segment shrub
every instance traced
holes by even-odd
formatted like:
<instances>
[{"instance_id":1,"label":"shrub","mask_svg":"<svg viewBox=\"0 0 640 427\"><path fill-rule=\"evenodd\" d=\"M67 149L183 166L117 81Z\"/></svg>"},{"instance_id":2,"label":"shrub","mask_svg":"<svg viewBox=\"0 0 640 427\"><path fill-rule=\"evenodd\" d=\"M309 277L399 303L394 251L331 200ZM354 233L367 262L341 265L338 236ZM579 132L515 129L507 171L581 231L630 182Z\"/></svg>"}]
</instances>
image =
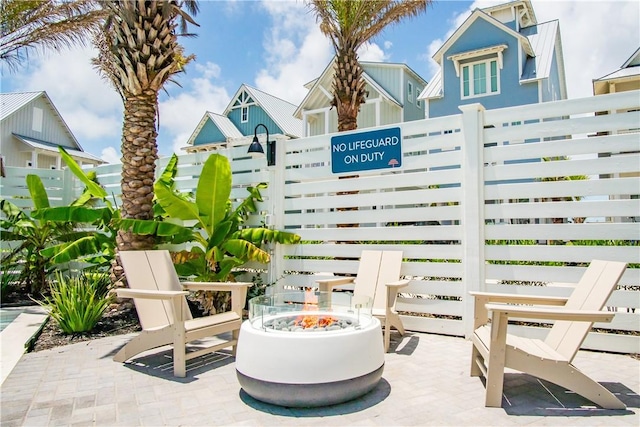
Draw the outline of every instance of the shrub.
<instances>
[{"instance_id":1,"label":"shrub","mask_svg":"<svg viewBox=\"0 0 640 427\"><path fill-rule=\"evenodd\" d=\"M65 277L62 273L56 272L57 281L50 284L51 296L45 298L44 302L37 302L47 310L52 318L56 321L63 332L69 334L87 332L93 329L102 316L104 312L112 301L112 297L107 293L105 283L110 278L105 274L101 275L91 274L82 274L76 277Z\"/></svg>"}]
</instances>

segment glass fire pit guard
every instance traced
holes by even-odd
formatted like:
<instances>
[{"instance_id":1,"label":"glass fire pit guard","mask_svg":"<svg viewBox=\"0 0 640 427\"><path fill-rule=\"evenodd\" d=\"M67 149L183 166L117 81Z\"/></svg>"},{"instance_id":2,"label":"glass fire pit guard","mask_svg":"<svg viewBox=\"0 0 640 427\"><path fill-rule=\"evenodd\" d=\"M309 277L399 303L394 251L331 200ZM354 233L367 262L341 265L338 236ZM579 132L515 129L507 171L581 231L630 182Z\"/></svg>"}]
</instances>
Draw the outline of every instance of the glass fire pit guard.
<instances>
[{"instance_id":1,"label":"glass fire pit guard","mask_svg":"<svg viewBox=\"0 0 640 427\"><path fill-rule=\"evenodd\" d=\"M384 366L384 355L382 333L379 320L371 315L372 298L358 298L344 292L296 291L252 298L249 302L249 319L242 324L236 355L237 377L244 391L255 399L277 405L295 407L312 407L336 404L361 396L374 388L381 378Z\"/></svg>"}]
</instances>

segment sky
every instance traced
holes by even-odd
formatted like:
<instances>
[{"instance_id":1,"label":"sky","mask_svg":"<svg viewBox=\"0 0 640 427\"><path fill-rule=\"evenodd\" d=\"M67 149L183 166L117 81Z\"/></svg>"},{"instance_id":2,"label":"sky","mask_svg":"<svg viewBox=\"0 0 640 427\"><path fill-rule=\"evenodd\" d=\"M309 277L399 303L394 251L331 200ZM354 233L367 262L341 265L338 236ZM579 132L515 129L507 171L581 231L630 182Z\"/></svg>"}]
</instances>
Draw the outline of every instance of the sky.
<instances>
[{"instance_id":1,"label":"sky","mask_svg":"<svg viewBox=\"0 0 640 427\"><path fill-rule=\"evenodd\" d=\"M160 95L158 148L160 156L167 156L174 152L180 153L200 120L207 111L222 114L239 87L244 83L298 105L307 93L303 85L319 76L334 55L329 39L321 34L316 21L303 0L199 0L200 12L194 17L200 27L189 27L198 37L179 39L188 54L196 54L196 59L176 79L180 86L169 83ZM119 162L123 111L122 101L110 84L100 76L89 62L97 53L90 46L30 55L29 62L17 72L10 73L2 68L1 92L46 91L56 107L84 150L111 163ZM532 0L538 23L559 19L569 99L592 96L592 81L618 69L640 47L640 2L636 0ZM435 73L438 66L431 57L474 9L504 3L505 1L441 1L434 2L424 14L404 21L388 28L359 52L360 60L405 63L428 82Z\"/></svg>"}]
</instances>

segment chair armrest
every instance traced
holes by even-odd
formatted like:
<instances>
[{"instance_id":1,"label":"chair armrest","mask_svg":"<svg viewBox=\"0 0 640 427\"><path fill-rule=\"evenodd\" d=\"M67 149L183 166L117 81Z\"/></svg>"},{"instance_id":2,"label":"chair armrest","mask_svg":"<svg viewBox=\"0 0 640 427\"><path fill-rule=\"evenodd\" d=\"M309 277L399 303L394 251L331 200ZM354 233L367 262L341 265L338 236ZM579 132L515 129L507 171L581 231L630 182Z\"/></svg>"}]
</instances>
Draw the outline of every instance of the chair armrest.
<instances>
[{"instance_id":1,"label":"chair armrest","mask_svg":"<svg viewBox=\"0 0 640 427\"><path fill-rule=\"evenodd\" d=\"M479 292L473 291L468 293L477 298L482 298L489 302L496 302L518 304L551 305L565 305L569 297L541 296L500 293Z\"/></svg>"},{"instance_id":2,"label":"chair armrest","mask_svg":"<svg viewBox=\"0 0 640 427\"><path fill-rule=\"evenodd\" d=\"M386 283L385 285L389 288L394 288L399 289L406 286L410 283L410 280L408 279L403 279L405 280L400 280L392 282Z\"/></svg>"},{"instance_id":3,"label":"chair armrest","mask_svg":"<svg viewBox=\"0 0 640 427\"><path fill-rule=\"evenodd\" d=\"M386 306L387 311L395 312L395 307L398 293L400 288L407 286L411 280L397 280L399 281L390 282L385 284L386 286L387 297L386 300L387 308Z\"/></svg>"},{"instance_id":4,"label":"chair armrest","mask_svg":"<svg viewBox=\"0 0 640 427\"><path fill-rule=\"evenodd\" d=\"M469 293L474 299L474 330L488 322L489 316L486 305L490 303L528 304L564 306L568 298L564 297L542 296L523 295L502 293L494 293L473 291Z\"/></svg>"},{"instance_id":5,"label":"chair armrest","mask_svg":"<svg viewBox=\"0 0 640 427\"><path fill-rule=\"evenodd\" d=\"M355 277L340 277L342 278L328 279L324 279L316 280L316 283L318 283L319 290L322 292L330 292L333 287L346 284L350 284L354 282Z\"/></svg>"},{"instance_id":6,"label":"chair armrest","mask_svg":"<svg viewBox=\"0 0 640 427\"><path fill-rule=\"evenodd\" d=\"M149 290L141 290L135 289L124 288L120 289L116 289L115 291L118 297L125 298L134 298L153 299L170 300L177 297L183 297L189 294L187 291L171 291Z\"/></svg>"},{"instance_id":7,"label":"chair armrest","mask_svg":"<svg viewBox=\"0 0 640 427\"><path fill-rule=\"evenodd\" d=\"M249 282L181 282L182 286L186 289L192 290L213 291L231 291L231 310L237 313L242 319L242 311L245 305L248 287L253 286L253 283Z\"/></svg>"},{"instance_id":8,"label":"chair armrest","mask_svg":"<svg viewBox=\"0 0 640 427\"><path fill-rule=\"evenodd\" d=\"M515 317L531 319L546 320L588 321L589 322L611 322L615 316L614 312L590 310L577 310L567 309L563 307L544 307L522 306L516 306L505 304L486 304L486 309L493 312L503 313L510 317Z\"/></svg>"},{"instance_id":9,"label":"chair armrest","mask_svg":"<svg viewBox=\"0 0 640 427\"><path fill-rule=\"evenodd\" d=\"M235 289L247 288L254 285L250 282L180 282L184 289L191 291L231 291Z\"/></svg>"}]
</instances>

